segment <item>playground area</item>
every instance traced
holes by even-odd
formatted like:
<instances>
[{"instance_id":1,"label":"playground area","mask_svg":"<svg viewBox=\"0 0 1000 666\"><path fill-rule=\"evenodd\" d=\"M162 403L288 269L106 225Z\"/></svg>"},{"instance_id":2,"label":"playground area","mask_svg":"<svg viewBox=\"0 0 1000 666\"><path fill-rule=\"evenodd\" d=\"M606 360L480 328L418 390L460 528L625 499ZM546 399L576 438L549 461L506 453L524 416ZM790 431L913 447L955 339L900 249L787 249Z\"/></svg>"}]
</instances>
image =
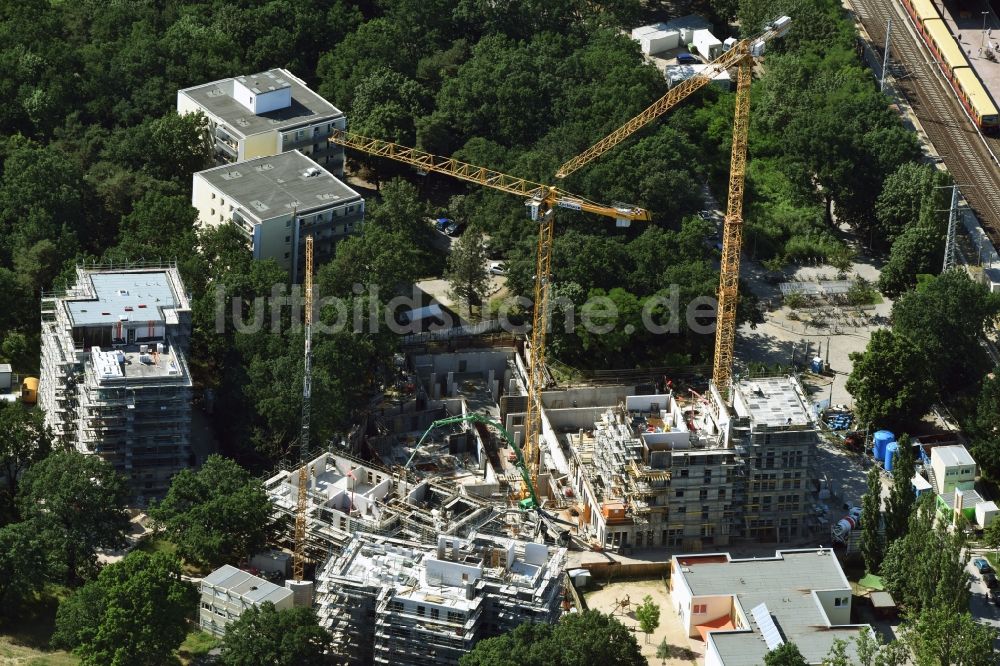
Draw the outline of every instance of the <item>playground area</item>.
<instances>
[{"instance_id":1,"label":"playground area","mask_svg":"<svg viewBox=\"0 0 1000 666\"><path fill-rule=\"evenodd\" d=\"M644 655L651 666L676 666L703 663L705 645L698 640L688 638L672 605L664 579L658 577L653 579L616 581L584 594L588 608L612 615L633 631ZM660 608L659 626L647 636L639 628L639 623L635 616L635 611L648 594ZM672 648L670 657L663 659L657 657L657 647L665 640Z\"/></svg>"}]
</instances>

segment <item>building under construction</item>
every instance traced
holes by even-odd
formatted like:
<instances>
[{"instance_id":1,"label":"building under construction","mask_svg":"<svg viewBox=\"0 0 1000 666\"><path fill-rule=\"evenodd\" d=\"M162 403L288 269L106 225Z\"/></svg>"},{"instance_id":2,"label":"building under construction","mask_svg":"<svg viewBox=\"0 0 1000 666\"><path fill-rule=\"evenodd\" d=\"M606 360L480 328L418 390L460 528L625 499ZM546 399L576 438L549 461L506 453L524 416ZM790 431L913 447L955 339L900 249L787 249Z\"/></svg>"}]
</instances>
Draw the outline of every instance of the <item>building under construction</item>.
<instances>
[{"instance_id":1,"label":"building under construction","mask_svg":"<svg viewBox=\"0 0 1000 666\"><path fill-rule=\"evenodd\" d=\"M165 493L174 473L190 465L191 378L185 357L191 330L191 308L176 266L149 268L77 268L76 285L62 293L47 295L42 298L40 400L48 425L58 437L85 453L98 454L129 479L138 503Z\"/></svg>"},{"instance_id":2,"label":"building under construction","mask_svg":"<svg viewBox=\"0 0 1000 666\"><path fill-rule=\"evenodd\" d=\"M434 545L357 533L339 556L330 559L317 577L317 612L321 623L334 634L337 654L346 655L353 664L402 664L425 665L454 664L482 638L498 635L526 622L553 622L560 616L562 601L562 574L566 559L566 549L479 533L465 539L441 535Z\"/></svg>"}]
</instances>

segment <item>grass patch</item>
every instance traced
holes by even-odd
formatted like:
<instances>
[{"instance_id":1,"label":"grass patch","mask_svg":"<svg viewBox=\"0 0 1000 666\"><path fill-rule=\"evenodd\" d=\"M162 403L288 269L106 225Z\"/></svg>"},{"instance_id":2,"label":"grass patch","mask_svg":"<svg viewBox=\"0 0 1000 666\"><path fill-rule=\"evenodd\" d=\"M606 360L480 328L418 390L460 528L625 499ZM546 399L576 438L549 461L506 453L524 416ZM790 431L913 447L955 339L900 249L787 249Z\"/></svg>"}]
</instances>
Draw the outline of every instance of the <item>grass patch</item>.
<instances>
[{"instance_id":1,"label":"grass patch","mask_svg":"<svg viewBox=\"0 0 1000 666\"><path fill-rule=\"evenodd\" d=\"M166 538L161 534L151 534L144 537L136 544L135 549L149 554L164 553L171 555L177 555L177 546ZM193 576L204 576L211 572L211 567L200 568L186 561L181 558L183 573Z\"/></svg>"},{"instance_id":2,"label":"grass patch","mask_svg":"<svg viewBox=\"0 0 1000 666\"><path fill-rule=\"evenodd\" d=\"M993 568L996 570L1000 569L1000 560L997 556L995 551L985 553L984 556Z\"/></svg>"},{"instance_id":3,"label":"grass patch","mask_svg":"<svg viewBox=\"0 0 1000 666\"><path fill-rule=\"evenodd\" d=\"M80 663L80 658L68 652L58 651L47 652L15 643L7 636L0 636L0 663L7 664L15 664L29 666L74 666Z\"/></svg>"},{"instance_id":4,"label":"grass patch","mask_svg":"<svg viewBox=\"0 0 1000 666\"><path fill-rule=\"evenodd\" d=\"M67 652L49 650L49 644L54 628L55 615L60 601L72 592L64 586L49 584L40 591L24 601L13 618L0 628L0 662L37 665L51 664L55 666L79 663L79 658Z\"/></svg>"},{"instance_id":5,"label":"grass patch","mask_svg":"<svg viewBox=\"0 0 1000 666\"><path fill-rule=\"evenodd\" d=\"M186 664L197 658L208 654L209 651L221 644L220 640L214 636L206 632L199 630L193 630L187 636L185 640L177 650L177 655L181 662Z\"/></svg>"}]
</instances>

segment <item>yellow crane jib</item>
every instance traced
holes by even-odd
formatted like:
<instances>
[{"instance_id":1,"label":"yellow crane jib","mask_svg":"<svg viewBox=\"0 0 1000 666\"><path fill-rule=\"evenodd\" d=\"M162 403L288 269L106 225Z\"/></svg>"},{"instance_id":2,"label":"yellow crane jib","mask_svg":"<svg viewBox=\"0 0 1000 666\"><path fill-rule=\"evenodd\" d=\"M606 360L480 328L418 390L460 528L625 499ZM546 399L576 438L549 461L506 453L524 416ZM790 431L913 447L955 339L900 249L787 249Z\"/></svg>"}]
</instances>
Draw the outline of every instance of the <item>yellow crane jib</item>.
<instances>
[{"instance_id":1,"label":"yellow crane jib","mask_svg":"<svg viewBox=\"0 0 1000 666\"><path fill-rule=\"evenodd\" d=\"M329 142L348 148L411 165L423 173L436 172L497 190L524 197L532 218L539 226L534 285L534 304L528 365L527 409L523 452L529 474L525 479L521 499L531 499L537 479L540 459L538 441L541 424L540 392L544 387L543 372L548 321L548 304L554 233L554 208L561 208L583 211L615 219L617 226L629 226L633 220L646 221L651 219L650 212L628 204L603 205L555 187L520 178L451 158L440 157L420 150L342 130L333 130Z\"/></svg>"},{"instance_id":2,"label":"yellow crane jib","mask_svg":"<svg viewBox=\"0 0 1000 666\"><path fill-rule=\"evenodd\" d=\"M748 56L756 57L763 53L764 45L769 39L784 35L789 29L792 20L784 16L770 23L760 35L739 41L713 61L701 72L677 85L639 114L577 156L563 164L556 172L556 178L563 179L616 146L647 124L665 113L695 92L711 82L713 78L725 70L736 66Z\"/></svg>"}]
</instances>

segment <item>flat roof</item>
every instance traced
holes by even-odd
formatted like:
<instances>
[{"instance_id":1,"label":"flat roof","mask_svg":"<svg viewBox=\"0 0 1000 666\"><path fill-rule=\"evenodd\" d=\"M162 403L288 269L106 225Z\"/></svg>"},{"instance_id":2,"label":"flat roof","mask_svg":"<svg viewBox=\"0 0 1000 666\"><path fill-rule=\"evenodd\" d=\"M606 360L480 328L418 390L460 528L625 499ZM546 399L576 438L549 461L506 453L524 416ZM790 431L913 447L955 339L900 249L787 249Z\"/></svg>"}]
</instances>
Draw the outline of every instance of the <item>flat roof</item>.
<instances>
[{"instance_id":1,"label":"flat roof","mask_svg":"<svg viewBox=\"0 0 1000 666\"><path fill-rule=\"evenodd\" d=\"M195 174L205 180L240 207L254 219L265 220L288 214L294 209L301 213L320 208L326 208L361 200L360 194L338 179L331 173L298 150L293 150L274 155L208 169Z\"/></svg>"},{"instance_id":2,"label":"flat roof","mask_svg":"<svg viewBox=\"0 0 1000 666\"><path fill-rule=\"evenodd\" d=\"M292 595L292 590L279 586L230 565L225 565L202 579L202 583L209 586L227 590L232 594L240 596L249 602L256 605L267 601L277 603Z\"/></svg>"},{"instance_id":3,"label":"flat roof","mask_svg":"<svg viewBox=\"0 0 1000 666\"><path fill-rule=\"evenodd\" d=\"M95 298L66 300L65 305L73 326L81 326L118 323L124 315L131 321L149 321L160 322L164 321L162 310L177 307L178 300L165 269L146 271L110 272L86 272L87 278L90 282Z\"/></svg>"},{"instance_id":4,"label":"flat roof","mask_svg":"<svg viewBox=\"0 0 1000 666\"><path fill-rule=\"evenodd\" d=\"M263 81L263 89L284 87L285 82L291 89L292 101L290 107L256 115L233 97L235 78L229 78L184 89L178 92L190 98L209 113L225 122L236 133L244 137L274 130L282 130L315 123L327 119L343 118L343 112L309 88L300 80L285 69L276 68L252 75L236 77L243 82L248 80L251 88L254 80Z\"/></svg>"},{"instance_id":5,"label":"flat roof","mask_svg":"<svg viewBox=\"0 0 1000 666\"><path fill-rule=\"evenodd\" d=\"M190 381L185 364L180 360L175 350L166 345L164 353L156 352L156 343L150 343L147 353L141 353L139 345L130 345L120 350L104 351L97 347L91 347L91 365L95 378L101 383L112 383L117 381L153 379L160 381L167 379L188 385Z\"/></svg>"},{"instance_id":6,"label":"flat roof","mask_svg":"<svg viewBox=\"0 0 1000 666\"><path fill-rule=\"evenodd\" d=\"M849 597L851 588L832 549L777 551L775 557L732 560L720 559L720 555L698 556L677 556L681 576L694 596L716 596L735 595L748 621L752 620L750 609L765 604L786 641L795 643L809 663L820 663L836 638L853 638L859 627L830 628L828 618L812 592L825 590L844 591ZM757 666L762 663L767 648L756 626L754 631L714 632L710 635L725 666Z\"/></svg>"},{"instance_id":7,"label":"flat roof","mask_svg":"<svg viewBox=\"0 0 1000 666\"><path fill-rule=\"evenodd\" d=\"M952 445L946 446L934 447L931 452L932 460L936 458L942 461L947 467L956 466L960 466L975 465L976 463L964 445Z\"/></svg>"},{"instance_id":8,"label":"flat roof","mask_svg":"<svg viewBox=\"0 0 1000 666\"><path fill-rule=\"evenodd\" d=\"M742 380L736 385L752 422L769 426L808 425L813 422L793 379L786 377L768 377L764 378Z\"/></svg>"}]
</instances>

